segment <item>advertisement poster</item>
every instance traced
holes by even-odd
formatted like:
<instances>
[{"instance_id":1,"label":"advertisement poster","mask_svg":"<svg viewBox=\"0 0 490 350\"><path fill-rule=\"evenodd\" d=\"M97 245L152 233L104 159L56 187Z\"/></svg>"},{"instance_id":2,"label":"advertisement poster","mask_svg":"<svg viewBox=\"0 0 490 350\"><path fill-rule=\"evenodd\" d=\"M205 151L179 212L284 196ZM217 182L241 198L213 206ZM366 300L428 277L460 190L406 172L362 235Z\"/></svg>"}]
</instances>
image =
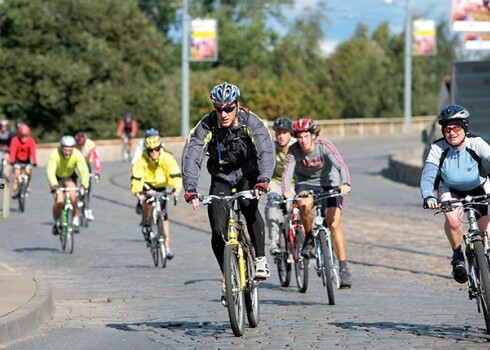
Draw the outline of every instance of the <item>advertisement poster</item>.
<instances>
[{"instance_id":1,"label":"advertisement poster","mask_svg":"<svg viewBox=\"0 0 490 350\"><path fill-rule=\"evenodd\" d=\"M490 33L465 33L463 38L464 40L464 48L468 50L490 50Z\"/></svg>"},{"instance_id":2,"label":"advertisement poster","mask_svg":"<svg viewBox=\"0 0 490 350\"><path fill-rule=\"evenodd\" d=\"M218 57L217 27L217 19L193 19L191 23L191 55L190 60L194 62L212 62L217 61Z\"/></svg>"},{"instance_id":3,"label":"advertisement poster","mask_svg":"<svg viewBox=\"0 0 490 350\"><path fill-rule=\"evenodd\" d=\"M418 20L413 20L413 30L412 53L413 56L429 56L437 54L436 35L436 25L434 20L425 20L422 19Z\"/></svg>"},{"instance_id":4,"label":"advertisement poster","mask_svg":"<svg viewBox=\"0 0 490 350\"><path fill-rule=\"evenodd\" d=\"M452 0L451 11L451 22L453 30L459 32L490 32L490 0Z\"/></svg>"}]
</instances>

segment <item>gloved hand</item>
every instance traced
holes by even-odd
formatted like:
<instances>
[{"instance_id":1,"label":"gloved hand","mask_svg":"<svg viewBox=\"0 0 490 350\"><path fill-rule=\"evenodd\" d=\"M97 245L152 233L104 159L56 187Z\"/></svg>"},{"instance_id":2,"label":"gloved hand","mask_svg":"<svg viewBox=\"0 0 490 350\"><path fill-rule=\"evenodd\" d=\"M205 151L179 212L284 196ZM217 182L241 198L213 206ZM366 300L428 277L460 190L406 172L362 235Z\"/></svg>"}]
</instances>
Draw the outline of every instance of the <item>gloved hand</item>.
<instances>
[{"instance_id":1,"label":"gloved hand","mask_svg":"<svg viewBox=\"0 0 490 350\"><path fill-rule=\"evenodd\" d=\"M265 181L264 182L260 182L255 185L254 188L255 193L256 197L260 197L261 195L266 194L269 190L269 182Z\"/></svg>"},{"instance_id":2,"label":"gloved hand","mask_svg":"<svg viewBox=\"0 0 490 350\"><path fill-rule=\"evenodd\" d=\"M191 203L193 199L195 199L199 197L199 193L197 192L185 192L184 195L185 200L187 203Z\"/></svg>"},{"instance_id":3,"label":"gloved hand","mask_svg":"<svg viewBox=\"0 0 490 350\"><path fill-rule=\"evenodd\" d=\"M55 185L51 186L51 193L55 193L58 189L58 185Z\"/></svg>"},{"instance_id":4,"label":"gloved hand","mask_svg":"<svg viewBox=\"0 0 490 350\"><path fill-rule=\"evenodd\" d=\"M33 163L32 165L33 167L37 167L38 166L37 163Z\"/></svg>"},{"instance_id":5,"label":"gloved hand","mask_svg":"<svg viewBox=\"0 0 490 350\"><path fill-rule=\"evenodd\" d=\"M439 207L439 203L437 199L434 197L430 196L425 198L424 199L424 208L432 209L436 209Z\"/></svg>"}]
</instances>

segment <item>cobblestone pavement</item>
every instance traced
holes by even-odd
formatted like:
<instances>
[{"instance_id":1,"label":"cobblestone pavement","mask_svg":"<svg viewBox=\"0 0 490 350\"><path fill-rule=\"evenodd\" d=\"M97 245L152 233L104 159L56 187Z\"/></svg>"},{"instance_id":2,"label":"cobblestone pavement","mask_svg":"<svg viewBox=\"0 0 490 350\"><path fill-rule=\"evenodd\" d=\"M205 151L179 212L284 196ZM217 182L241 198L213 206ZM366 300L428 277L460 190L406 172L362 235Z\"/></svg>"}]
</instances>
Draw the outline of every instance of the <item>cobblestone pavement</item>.
<instances>
[{"instance_id":1,"label":"cobblestone pavement","mask_svg":"<svg viewBox=\"0 0 490 350\"><path fill-rule=\"evenodd\" d=\"M382 175L386 160L382 147L372 141L371 157L353 152L362 148L366 140L342 140L337 143L353 175L354 191L347 199L343 224L348 240L348 253L354 284L352 290L336 291L336 306L328 305L326 293L321 281L311 268L309 288L305 294L299 293L294 285L284 288L280 286L274 264L271 278L260 284L261 321L257 329L247 328L244 337L234 337L229 325L227 311L220 304L221 277L211 249L206 210L201 208L194 212L185 202L169 208L172 221L172 238L175 257L164 269L153 267L150 256L139 233L138 218L134 212L135 201L128 192L129 165L120 163L105 163L102 181L96 189L94 204L96 222L76 236L75 253L71 255L60 252L59 243L50 233L50 199L41 169L37 169L33 193L29 200L26 215L13 211L6 230L0 237L2 259L17 270L43 276L53 287L56 310L54 318L30 338L11 345L10 349L63 349L68 344L71 349L102 348L135 349L379 349L489 349L489 337L484 334L484 319L477 311L475 302L468 300L466 287L456 284L450 277L449 247L442 230L442 219L420 209L418 189L391 182ZM415 141L387 139L396 147L402 147ZM206 189L204 178L200 191Z\"/></svg>"}]
</instances>

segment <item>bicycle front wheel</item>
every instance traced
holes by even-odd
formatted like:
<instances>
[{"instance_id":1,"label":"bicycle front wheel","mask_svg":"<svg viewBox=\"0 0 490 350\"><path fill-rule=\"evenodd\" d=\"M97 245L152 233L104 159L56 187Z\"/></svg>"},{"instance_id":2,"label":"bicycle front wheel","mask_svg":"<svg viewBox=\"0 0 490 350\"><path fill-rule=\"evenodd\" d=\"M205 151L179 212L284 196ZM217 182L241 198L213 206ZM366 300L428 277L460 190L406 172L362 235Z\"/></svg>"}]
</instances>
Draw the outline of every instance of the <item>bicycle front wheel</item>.
<instances>
[{"instance_id":1,"label":"bicycle front wheel","mask_svg":"<svg viewBox=\"0 0 490 350\"><path fill-rule=\"evenodd\" d=\"M26 197L27 185L23 180L20 184L19 189L19 197L18 195L19 209L21 213L25 212L25 203Z\"/></svg>"},{"instance_id":2,"label":"bicycle front wheel","mask_svg":"<svg viewBox=\"0 0 490 350\"><path fill-rule=\"evenodd\" d=\"M483 245L481 241L474 242L475 253L477 258L478 264L478 269L477 274L479 282L479 297L481 304L486 326L487 334L490 334L490 279L489 262L484 250Z\"/></svg>"},{"instance_id":3,"label":"bicycle front wheel","mask_svg":"<svg viewBox=\"0 0 490 350\"><path fill-rule=\"evenodd\" d=\"M61 246L64 251L68 251L72 255L74 248L74 243L73 226L72 222L73 222L73 210L67 210L66 213L62 213L62 231L60 235Z\"/></svg>"},{"instance_id":4,"label":"bicycle front wheel","mask_svg":"<svg viewBox=\"0 0 490 350\"><path fill-rule=\"evenodd\" d=\"M231 327L235 336L242 336L244 332L245 316L244 294L239 275L238 255L235 246L227 244L225 247L224 256L224 272L227 306Z\"/></svg>"},{"instance_id":5,"label":"bicycle front wheel","mask_svg":"<svg viewBox=\"0 0 490 350\"><path fill-rule=\"evenodd\" d=\"M331 270L330 255L327 243L326 234L324 228L318 232L318 237L319 245L317 262L321 263L320 269L322 281L323 285L325 286L327 291L328 301L330 305L335 305L334 287Z\"/></svg>"},{"instance_id":6,"label":"bicycle front wheel","mask_svg":"<svg viewBox=\"0 0 490 350\"><path fill-rule=\"evenodd\" d=\"M247 283L244 294L246 311L248 322L251 328L254 328L258 326L260 317L259 296L259 292L258 283L254 279L255 274L254 257L252 251L246 252L244 251L246 262L247 273L246 275Z\"/></svg>"},{"instance_id":7,"label":"bicycle front wheel","mask_svg":"<svg viewBox=\"0 0 490 350\"><path fill-rule=\"evenodd\" d=\"M161 215L158 216L157 225L159 234L158 237L158 250L161 267L164 268L166 267L167 258L166 249L165 245L166 237L163 225L163 219Z\"/></svg>"},{"instance_id":8,"label":"bicycle front wheel","mask_svg":"<svg viewBox=\"0 0 490 350\"><path fill-rule=\"evenodd\" d=\"M291 275L291 269L292 265L288 260L288 249L287 236L286 238L287 233L282 228L280 235L280 246L282 249L281 253L275 256L274 260L277 266L277 268L280 284L283 287L288 287L290 283Z\"/></svg>"},{"instance_id":9,"label":"bicycle front wheel","mask_svg":"<svg viewBox=\"0 0 490 350\"><path fill-rule=\"evenodd\" d=\"M296 280L298 289L299 292L304 293L307 291L308 285L309 259L305 258L301 256L301 252L304 242L304 230L302 226L295 228L294 245L294 250L293 254L295 269Z\"/></svg>"}]
</instances>

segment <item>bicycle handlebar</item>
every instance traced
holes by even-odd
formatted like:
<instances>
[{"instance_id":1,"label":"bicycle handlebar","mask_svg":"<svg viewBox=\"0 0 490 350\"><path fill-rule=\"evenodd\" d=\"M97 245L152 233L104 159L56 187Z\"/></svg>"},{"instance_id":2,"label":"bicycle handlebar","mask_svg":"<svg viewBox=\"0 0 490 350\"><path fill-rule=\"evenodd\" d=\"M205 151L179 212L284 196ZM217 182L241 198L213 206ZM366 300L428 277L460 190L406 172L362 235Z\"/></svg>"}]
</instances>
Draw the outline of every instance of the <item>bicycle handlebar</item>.
<instances>
[{"instance_id":1,"label":"bicycle handlebar","mask_svg":"<svg viewBox=\"0 0 490 350\"><path fill-rule=\"evenodd\" d=\"M480 195L472 196L468 195L463 198L458 198L446 200L441 202L440 205L440 211L447 212L452 211L453 209L453 204L460 203L464 206L462 207L469 205L488 204L490 198L490 194L483 194L485 195Z\"/></svg>"},{"instance_id":2,"label":"bicycle handlebar","mask_svg":"<svg viewBox=\"0 0 490 350\"><path fill-rule=\"evenodd\" d=\"M228 202L232 202L239 198L248 199L255 199L255 195L253 190L245 190L235 193L237 194L225 196L215 195L199 195L198 198L202 205L207 205L211 203L213 199L223 200Z\"/></svg>"}]
</instances>

